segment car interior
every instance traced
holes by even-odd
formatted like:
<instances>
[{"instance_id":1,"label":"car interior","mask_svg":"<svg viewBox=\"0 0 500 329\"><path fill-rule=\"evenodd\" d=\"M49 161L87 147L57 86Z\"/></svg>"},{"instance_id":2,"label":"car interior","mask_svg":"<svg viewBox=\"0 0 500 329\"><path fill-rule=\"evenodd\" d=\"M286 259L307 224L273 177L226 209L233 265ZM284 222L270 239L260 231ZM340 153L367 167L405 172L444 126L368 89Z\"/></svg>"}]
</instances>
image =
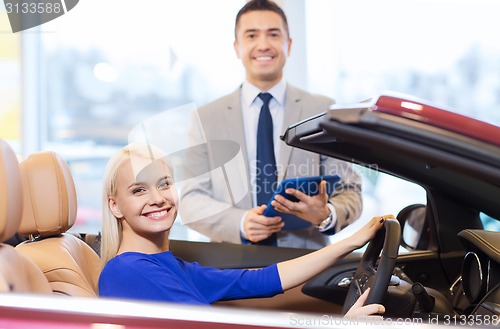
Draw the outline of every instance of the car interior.
<instances>
[{"instance_id":1,"label":"car interior","mask_svg":"<svg viewBox=\"0 0 500 329\"><path fill-rule=\"evenodd\" d=\"M8 243L3 243L17 232L21 221L23 202L21 184L21 175L18 165L18 161L13 151L7 143L0 139L0 178L2 182L0 189L0 292L26 293L29 292L50 294L52 291L45 276L38 266L29 258L25 256Z\"/></svg>"},{"instance_id":2,"label":"car interior","mask_svg":"<svg viewBox=\"0 0 500 329\"><path fill-rule=\"evenodd\" d=\"M378 163L383 171L422 185L427 192L427 202L407 205L397 215L397 220L387 220L385 226L361 253L353 253L303 285L272 298L217 302L219 306L329 314L344 314L366 288L371 288L368 302L384 303L387 317L429 318L434 316L445 322L453 316L500 316L500 232L485 230L481 218L482 211L500 219L500 208L498 204L500 170L491 159L500 159L498 148L463 137L461 147L443 150L442 145L449 145L455 135L442 130L368 110L365 103L355 112L336 109L289 127L282 138L290 145L363 164ZM99 255L99 235L80 235L66 232L74 223L76 211L76 195L70 171L65 161L54 152L36 152L19 163L6 143L2 142L2 179L8 182L2 189L1 239L5 241L17 233L23 241L14 243L15 248L3 242L0 261L8 263L2 269L0 285L3 291L34 291L72 296L97 296L97 281L100 268ZM224 268L257 268L306 254L313 250L252 245L240 245L172 240L171 252L187 261L196 261L203 265ZM12 266L21 262L10 260L14 255L30 266L36 264L38 268L33 274L44 273L46 280L26 280L33 285L19 288L15 282L24 279L11 272ZM485 158L476 158L485 148L496 150ZM429 135L424 139L421 130L425 130ZM481 189L476 194L470 194L475 189ZM478 175L470 175L471 168ZM409 138L412 129L416 134ZM406 151L401 153L401 143Z\"/></svg>"},{"instance_id":3,"label":"car interior","mask_svg":"<svg viewBox=\"0 0 500 329\"><path fill-rule=\"evenodd\" d=\"M34 153L20 163L20 167L23 184L24 206L19 233L30 238L16 246L17 250L31 259L40 267L50 283L53 293L73 296L97 296L97 285L101 266L99 257L91 247L80 238L66 232L75 223L77 208L77 201L75 188L68 165L60 156L53 152L46 151Z\"/></svg>"}]
</instances>

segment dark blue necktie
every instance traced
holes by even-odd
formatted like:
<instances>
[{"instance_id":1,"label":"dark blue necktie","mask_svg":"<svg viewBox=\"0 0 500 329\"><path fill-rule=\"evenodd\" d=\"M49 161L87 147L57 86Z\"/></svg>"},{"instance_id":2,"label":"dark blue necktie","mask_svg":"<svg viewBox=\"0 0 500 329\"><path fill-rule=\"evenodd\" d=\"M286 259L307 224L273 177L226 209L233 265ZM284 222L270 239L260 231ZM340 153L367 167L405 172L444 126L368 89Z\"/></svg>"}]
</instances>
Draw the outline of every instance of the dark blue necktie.
<instances>
[{"instance_id":1,"label":"dark blue necktie","mask_svg":"<svg viewBox=\"0 0 500 329\"><path fill-rule=\"evenodd\" d=\"M257 159L256 177L257 205L267 204L271 198L276 187L277 178L276 173L276 163L274 151L273 128L273 122L269 107L269 103L272 98L272 95L268 93L261 93L257 96L262 99L263 103L260 113L258 122L257 139L257 152L256 161ZM258 244L269 245L276 245L276 235L274 234L268 238L258 243Z\"/></svg>"}]
</instances>

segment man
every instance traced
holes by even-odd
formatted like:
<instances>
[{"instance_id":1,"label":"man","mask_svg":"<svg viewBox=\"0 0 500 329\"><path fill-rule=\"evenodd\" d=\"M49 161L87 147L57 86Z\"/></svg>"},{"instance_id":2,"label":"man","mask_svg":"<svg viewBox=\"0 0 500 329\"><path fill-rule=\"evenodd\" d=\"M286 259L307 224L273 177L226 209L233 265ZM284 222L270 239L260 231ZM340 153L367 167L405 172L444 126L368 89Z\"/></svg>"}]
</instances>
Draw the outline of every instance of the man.
<instances>
[{"instance_id":1,"label":"man","mask_svg":"<svg viewBox=\"0 0 500 329\"><path fill-rule=\"evenodd\" d=\"M199 124L193 124L190 145L200 145L206 140L206 147L192 147L185 162L190 166L197 166L196 173L202 173L198 178L188 182L184 188L180 210L183 221L190 227L209 237L214 241L223 241L235 243L256 243L290 247L317 249L329 243L328 236L340 230L358 218L362 208L359 176L348 163L292 148L280 141L279 136L289 125L327 110L334 100L322 96L310 94L286 83L283 77L283 70L293 42L289 35L287 19L282 9L272 1L253 1L247 3L236 16L234 50L246 69L246 81L234 92L200 108L198 112ZM339 174L342 179L338 189L331 196L327 195L324 181L320 186L320 193L315 196L309 196L293 189L287 192L300 200L296 203L277 196L272 205L279 211L294 214L310 224L307 228L293 230L281 230L284 225L280 217L263 217L266 201L261 201L259 193L264 190L268 191L284 178ZM228 181L226 172L221 176L216 174L216 168L221 162L213 159L219 151L210 141L233 141L239 144L245 164L239 174L250 187L248 193L240 200L236 200L227 189ZM263 172L273 172L274 178L260 177ZM270 134L272 140L266 142L259 139ZM261 119L265 110L272 118ZM262 181L269 185L262 187ZM271 151L263 150L270 147Z\"/></svg>"}]
</instances>

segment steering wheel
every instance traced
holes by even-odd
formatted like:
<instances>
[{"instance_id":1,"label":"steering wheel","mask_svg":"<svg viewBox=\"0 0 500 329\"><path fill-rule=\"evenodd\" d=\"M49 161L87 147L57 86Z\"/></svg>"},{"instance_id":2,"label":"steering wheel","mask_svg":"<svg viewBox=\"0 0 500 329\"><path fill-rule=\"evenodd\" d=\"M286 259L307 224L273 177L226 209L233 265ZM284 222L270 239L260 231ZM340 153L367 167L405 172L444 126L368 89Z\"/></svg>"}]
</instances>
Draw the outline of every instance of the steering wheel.
<instances>
[{"instance_id":1,"label":"steering wheel","mask_svg":"<svg viewBox=\"0 0 500 329\"><path fill-rule=\"evenodd\" d=\"M396 219L385 219L384 227L379 230L369 244L363 255L360 263L358 266L351 282L343 308L343 314L345 314L357 300L367 288L371 288L365 304L366 305L374 303L382 304L384 295L388 288L395 265L398 253L401 232L399 223ZM382 252L378 266L376 266L379 255Z\"/></svg>"}]
</instances>

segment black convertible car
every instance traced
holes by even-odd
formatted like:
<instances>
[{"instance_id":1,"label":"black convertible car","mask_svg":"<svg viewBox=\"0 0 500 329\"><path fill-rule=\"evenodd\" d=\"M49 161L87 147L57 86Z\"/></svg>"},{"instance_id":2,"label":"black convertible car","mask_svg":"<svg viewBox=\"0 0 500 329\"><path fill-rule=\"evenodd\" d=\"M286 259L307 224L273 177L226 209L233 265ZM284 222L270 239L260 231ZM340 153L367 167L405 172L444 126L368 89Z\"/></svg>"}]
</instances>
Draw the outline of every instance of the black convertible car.
<instances>
[{"instance_id":1,"label":"black convertible car","mask_svg":"<svg viewBox=\"0 0 500 329\"><path fill-rule=\"evenodd\" d=\"M352 325L338 318L367 287L371 287L369 302L379 302L387 306L382 325L389 323L402 327L465 325L471 327L499 326L500 313L500 127L457 114L405 95L383 94L356 104L347 106L335 105L322 114L290 126L282 136L283 141L292 146L338 158L417 184L425 190L426 202L409 203L395 213L397 220L389 221L364 251L355 252L302 286L272 298L218 303L212 308L125 301L74 296L56 296L49 294L26 294L6 291L0 295L0 327L15 328L43 326L54 328L92 328L102 326L134 328L176 327L180 328L213 327L285 328L310 327L344 327ZM172 252L183 259L222 268L247 268L258 267L305 254L312 250L249 245L182 241L178 240L171 243ZM398 196L389 192L382 196L390 201ZM84 239L91 245L95 239Z\"/></svg>"}]
</instances>

